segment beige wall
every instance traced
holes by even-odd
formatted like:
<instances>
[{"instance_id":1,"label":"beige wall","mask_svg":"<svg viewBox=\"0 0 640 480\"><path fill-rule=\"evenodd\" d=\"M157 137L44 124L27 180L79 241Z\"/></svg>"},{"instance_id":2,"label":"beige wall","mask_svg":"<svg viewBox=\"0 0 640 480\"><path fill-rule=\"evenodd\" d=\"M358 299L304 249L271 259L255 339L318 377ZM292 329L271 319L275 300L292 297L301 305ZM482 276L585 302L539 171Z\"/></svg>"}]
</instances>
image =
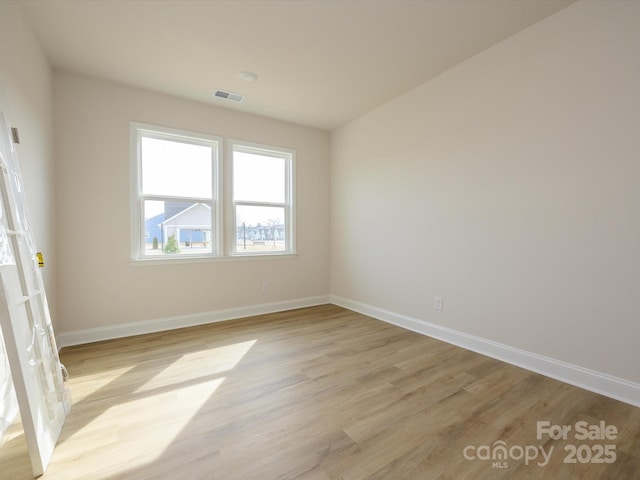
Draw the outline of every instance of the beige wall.
<instances>
[{"instance_id":1,"label":"beige wall","mask_svg":"<svg viewBox=\"0 0 640 480\"><path fill-rule=\"evenodd\" d=\"M640 63L638 59L640 2L579 2L482 53L333 133L332 141L332 293L340 297L426 321L635 382L640 382L639 316L640 308L640 133ZM434 311L433 296L444 296L444 311Z\"/></svg>"},{"instance_id":2,"label":"beige wall","mask_svg":"<svg viewBox=\"0 0 640 480\"><path fill-rule=\"evenodd\" d=\"M47 59L28 23L23 18L18 2L0 2L0 86L8 106L11 124L19 130L21 143L16 147L24 180L28 207L31 219L31 224L37 247L45 254L46 266L42 271L49 299L50 307L55 323L56 297L56 286L54 281L57 261L55 254L55 228L54 213L55 209L54 178L52 143L52 72Z\"/></svg>"},{"instance_id":3,"label":"beige wall","mask_svg":"<svg viewBox=\"0 0 640 480\"><path fill-rule=\"evenodd\" d=\"M65 73L54 74L54 98L58 201L57 215L59 255L59 331L67 332L184 315L189 315L329 294L329 133L188 101L156 93ZM263 259L167 265L133 265L130 259L130 170L129 128L131 120L295 149L297 153L297 244L299 256L288 259ZM270 292L264 295L260 289L264 280L270 283Z\"/></svg>"}]
</instances>

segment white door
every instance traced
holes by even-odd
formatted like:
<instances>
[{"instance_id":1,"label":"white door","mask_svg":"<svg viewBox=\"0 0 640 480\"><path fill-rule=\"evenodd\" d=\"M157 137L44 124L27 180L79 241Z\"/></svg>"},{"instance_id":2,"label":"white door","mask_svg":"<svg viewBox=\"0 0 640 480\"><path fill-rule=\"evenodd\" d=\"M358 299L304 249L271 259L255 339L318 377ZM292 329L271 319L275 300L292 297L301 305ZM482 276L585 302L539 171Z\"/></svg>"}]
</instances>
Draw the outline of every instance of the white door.
<instances>
[{"instance_id":1,"label":"white door","mask_svg":"<svg viewBox=\"0 0 640 480\"><path fill-rule=\"evenodd\" d=\"M49 461L69 408L69 396L66 394L44 288L26 208L22 182L15 149L10 134L2 102L0 102L0 316L0 324L33 469L35 476L43 474Z\"/></svg>"}]
</instances>

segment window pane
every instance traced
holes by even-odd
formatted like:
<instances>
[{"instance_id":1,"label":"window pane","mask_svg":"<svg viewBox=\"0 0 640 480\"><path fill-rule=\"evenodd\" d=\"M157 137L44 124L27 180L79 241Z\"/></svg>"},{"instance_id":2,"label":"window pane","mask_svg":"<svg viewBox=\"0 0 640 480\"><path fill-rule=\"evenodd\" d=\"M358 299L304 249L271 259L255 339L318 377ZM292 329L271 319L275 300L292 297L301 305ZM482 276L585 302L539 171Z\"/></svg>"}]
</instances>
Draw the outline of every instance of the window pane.
<instances>
[{"instance_id":1,"label":"window pane","mask_svg":"<svg viewBox=\"0 0 640 480\"><path fill-rule=\"evenodd\" d=\"M184 254L212 254L212 231L211 222L212 214L211 205L206 203L183 201L157 201L145 200L144 205L145 231L145 255L160 255L167 254L171 255Z\"/></svg>"},{"instance_id":2,"label":"window pane","mask_svg":"<svg viewBox=\"0 0 640 480\"><path fill-rule=\"evenodd\" d=\"M142 169L142 186L143 194L154 195L181 196L203 198L212 198L212 150L211 146L205 146L147 137L141 137Z\"/></svg>"},{"instance_id":3,"label":"window pane","mask_svg":"<svg viewBox=\"0 0 640 480\"><path fill-rule=\"evenodd\" d=\"M271 156L234 151L233 156L233 195L235 201L254 201L276 203L285 203L285 159Z\"/></svg>"},{"instance_id":4,"label":"window pane","mask_svg":"<svg viewBox=\"0 0 640 480\"><path fill-rule=\"evenodd\" d=\"M253 252L286 251L286 239L285 209L280 207L244 206L238 205L236 208L236 253Z\"/></svg>"}]
</instances>

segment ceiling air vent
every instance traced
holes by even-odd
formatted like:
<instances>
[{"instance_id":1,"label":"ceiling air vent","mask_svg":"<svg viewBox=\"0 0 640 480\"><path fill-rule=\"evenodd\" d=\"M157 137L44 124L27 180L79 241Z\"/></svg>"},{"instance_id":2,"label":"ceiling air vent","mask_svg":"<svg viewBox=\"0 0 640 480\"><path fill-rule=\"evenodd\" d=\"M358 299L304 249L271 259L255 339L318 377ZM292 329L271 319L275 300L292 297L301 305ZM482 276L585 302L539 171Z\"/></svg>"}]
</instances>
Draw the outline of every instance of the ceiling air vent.
<instances>
[{"instance_id":1,"label":"ceiling air vent","mask_svg":"<svg viewBox=\"0 0 640 480\"><path fill-rule=\"evenodd\" d=\"M214 97L230 101L237 102L241 102L244 100L244 96L239 94L218 89L214 93Z\"/></svg>"}]
</instances>

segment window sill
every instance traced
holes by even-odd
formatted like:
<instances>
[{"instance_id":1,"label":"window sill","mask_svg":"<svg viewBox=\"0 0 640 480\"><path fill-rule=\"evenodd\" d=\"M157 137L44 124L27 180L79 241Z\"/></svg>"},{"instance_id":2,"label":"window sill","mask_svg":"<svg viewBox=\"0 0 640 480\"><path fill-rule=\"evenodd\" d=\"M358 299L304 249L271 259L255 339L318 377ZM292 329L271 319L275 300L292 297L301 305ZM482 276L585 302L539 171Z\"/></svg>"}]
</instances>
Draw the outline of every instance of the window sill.
<instances>
[{"instance_id":1,"label":"window sill","mask_svg":"<svg viewBox=\"0 0 640 480\"><path fill-rule=\"evenodd\" d=\"M298 252L294 253L284 253L250 254L240 254L228 256L198 256L196 255L187 257L185 256L168 256L156 257L134 258L129 261L132 266L155 265L169 265L195 263L211 263L226 262L245 261L276 260L293 259L298 257Z\"/></svg>"}]
</instances>

